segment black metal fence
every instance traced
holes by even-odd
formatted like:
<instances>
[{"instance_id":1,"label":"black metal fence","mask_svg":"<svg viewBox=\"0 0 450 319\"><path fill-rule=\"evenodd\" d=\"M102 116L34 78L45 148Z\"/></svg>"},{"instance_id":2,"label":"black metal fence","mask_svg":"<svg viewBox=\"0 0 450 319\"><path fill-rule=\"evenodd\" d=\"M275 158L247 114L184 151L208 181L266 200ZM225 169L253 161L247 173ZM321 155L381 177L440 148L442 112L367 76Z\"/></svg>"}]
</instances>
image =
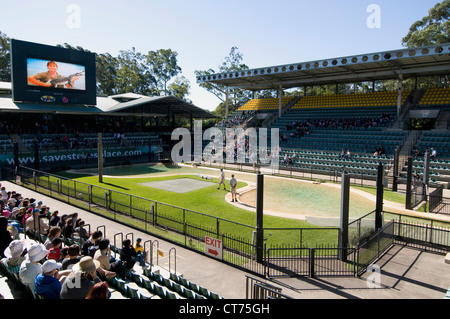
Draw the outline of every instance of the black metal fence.
<instances>
[{"instance_id":1,"label":"black metal fence","mask_svg":"<svg viewBox=\"0 0 450 319\"><path fill-rule=\"evenodd\" d=\"M223 247L223 261L257 274L264 274L264 265L255 261L255 255L256 247L253 241L253 234L255 227L168 204L124 193L119 192L54 175L22 166L15 169L3 167L2 172L3 178L52 197L113 220L153 234L202 253L205 253L205 240L207 236L221 240ZM246 237L241 237L235 234L251 234Z\"/></svg>"},{"instance_id":2,"label":"black metal fence","mask_svg":"<svg viewBox=\"0 0 450 319\"><path fill-rule=\"evenodd\" d=\"M307 248L280 247L267 248L266 263L266 268L265 275L270 278L277 277L307 276L311 277L320 276L354 276L356 272L357 249L353 248L327 247Z\"/></svg>"},{"instance_id":3,"label":"black metal fence","mask_svg":"<svg viewBox=\"0 0 450 319\"><path fill-rule=\"evenodd\" d=\"M110 190L23 167L19 167L16 171L9 168L3 168L3 178L65 202L160 237L201 253L205 253L205 240L207 236L216 238L222 241L223 251L222 261L255 274L267 277L294 276L353 276L362 274L370 263L377 259L393 244L407 244L438 253L450 252L450 223L425 221L418 218L406 218L399 214L387 213L383 212L383 227L375 230L374 211L349 224L349 239L350 247L320 246L308 240L309 234L319 232L326 237L339 238L340 233L338 228L293 229L295 228L264 229L265 236L277 232L298 232L298 244L281 245L271 242L269 247L263 247L264 255L262 262L257 262L255 258L257 248L253 239L255 227L151 200ZM241 238L238 234L244 234Z\"/></svg>"},{"instance_id":4,"label":"black metal fence","mask_svg":"<svg viewBox=\"0 0 450 319\"><path fill-rule=\"evenodd\" d=\"M429 194L428 207L428 212L435 213L446 214L450 214L450 198L447 198L443 196L443 192L444 186L442 185L438 185L438 187Z\"/></svg>"}]
</instances>

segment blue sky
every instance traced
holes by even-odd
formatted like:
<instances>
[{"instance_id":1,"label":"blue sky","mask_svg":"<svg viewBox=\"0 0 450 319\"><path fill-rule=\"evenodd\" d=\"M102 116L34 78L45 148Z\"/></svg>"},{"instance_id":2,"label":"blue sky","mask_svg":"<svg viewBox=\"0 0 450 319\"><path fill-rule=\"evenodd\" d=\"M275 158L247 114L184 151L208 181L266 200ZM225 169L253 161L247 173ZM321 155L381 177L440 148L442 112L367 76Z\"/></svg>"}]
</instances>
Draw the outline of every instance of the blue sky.
<instances>
[{"instance_id":1,"label":"blue sky","mask_svg":"<svg viewBox=\"0 0 450 319\"><path fill-rule=\"evenodd\" d=\"M221 101L197 85L194 70L217 69L235 45L243 55L245 64L253 68L397 49L402 47L401 40L414 22L423 18L439 0L317 0L313 1L299 0L271 0L149 0L107 1L103 0L15 1L1 0L0 31L12 38L51 45L67 43L99 53L109 53L115 57L122 50L134 48L140 52L169 48L178 52L178 62L185 77L191 82L191 93L189 97L195 105L212 111ZM380 10L380 28L369 28L366 21L374 12L366 12L370 4L376 4Z\"/></svg>"}]
</instances>

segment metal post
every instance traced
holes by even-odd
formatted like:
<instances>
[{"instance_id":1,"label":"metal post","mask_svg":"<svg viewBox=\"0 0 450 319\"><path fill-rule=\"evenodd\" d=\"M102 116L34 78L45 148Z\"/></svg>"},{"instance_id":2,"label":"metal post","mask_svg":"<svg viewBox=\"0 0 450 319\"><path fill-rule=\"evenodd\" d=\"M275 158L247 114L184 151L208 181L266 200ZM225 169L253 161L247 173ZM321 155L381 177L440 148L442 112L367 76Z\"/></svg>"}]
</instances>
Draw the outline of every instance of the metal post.
<instances>
[{"instance_id":1,"label":"metal post","mask_svg":"<svg viewBox=\"0 0 450 319\"><path fill-rule=\"evenodd\" d=\"M314 278L315 276L315 248L311 248L313 249L310 249L310 277Z\"/></svg>"},{"instance_id":2,"label":"metal post","mask_svg":"<svg viewBox=\"0 0 450 319\"><path fill-rule=\"evenodd\" d=\"M229 104L229 89L227 86L226 93L225 109L225 118L229 117L228 116Z\"/></svg>"},{"instance_id":3,"label":"metal post","mask_svg":"<svg viewBox=\"0 0 450 319\"><path fill-rule=\"evenodd\" d=\"M423 183L424 185L422 194L424 198L427 198L427 192L429 181L428 182L429 178L430 157L430 153L428 149L427 149L424 155L424 160L423 179Z\"/></svg>"},{"instance_id":4,"label":"metal post","mask_svg":"<svg viewBox=\"0 0 450 319\"><path fill-rule=\"evenodd\" d=\"M410 210L412 208L411 206L412 186L412 157L408 157L407 164L407 176L406 191L405 208Z\"/></svg>"},{"instance_id":5,"label":"metal post","mask_svg":"<svg viewBox=\"0 0 450 319\"><path fill-rule=\"evenodd\" d=\"M99 182L102 183L103 181L103 152L102 137L102 133L99 132L98 135L98 164Z\"/></svg>"},{"instance_id":6,"label":"metal post","mask_svg":"<svg viewBox=\"0 0 450 319\"><path fill-rule=\"evenodd\" d=\"M375 229L379 230L382 226L382 221L383 199L383 166L381 162L380 162L377 169L376 192L376 200L375 221Z\"/></svg>"},{"instance_id":7,"label":"metal post","mask_svg":"<svg viewBox=\"0 0 450 319\"><path fill-rule=\"evenodd\" d=\"M14 151L14 167L17 173L17 169L19 165L19 158L18 154L19 152L19 148L18 144L16 140L14 140L14 145L13 143Z\"/></svg>"},{"instance_id":8,"label":"metal post","mask_svg":"<svg viewBox=\"0 0 450 319\"><path fill-rule=\"evenodd\" d=\"M34 142L34 166L37 171L40 169L39 164L39 147L37 139L35 139Z\"/></svg>"},{"instance_id":9,"label":"metal post","mask_svg":"<svg viewBox=\"0 0 450 319\"><path fill-rule=\"evenodd\" d=\"M279 104L279 115L281 118L282 112L282 100L283 94L282 87L280 84L278 92Z\"/></svg>"},{"instance_id":10,"label":"metal post","mask_svg":"<svg viewBox=\"0 0 450 319\"><path fill-rule=\"evenodd\" d=\"M398 148L396 148L394 152L394 161L393 174L393 178L392 191L396 192L398 188L398 180L399 162L399 157L400 149Z\"/></svg>"},{"instance_id":11,"label":"metal post","mask_svg":"<svg viewBox=\"0 0 450 319\"><path fill-rule=\"evenodd\" d=\"M339 247L343 249L339 249L339 258L342 262L347 260L347 252L346 248L348 247L348 227L349 221L349 199L350 179L349 175L344 171L342 174L341 185L341 199L340 230Z\"/></svg>"},{"instance_id":12,"label":"metal post","mask_svg":"<svg viewBox=\"0 0 450 319\"><path fill-rule=\"evenodd\" d=\"M257 176L257 187L256 210L256 261L260 263L263 261L263 246L264 242L263 233L263 195L264 175L259 172Z\"/></svg>"},{"instance_id":13,"label":"metal post","mask_svg":"<svg viewBox=\"0 0 450 319\"><path fill-rule=\"evenodd\" d=\"M400 74L398 80L398 93L397 110L397 115L400 115L401 111L402 104L402 100L403 82L403 76L404 75Z\"/></svg>"}]
</instances>

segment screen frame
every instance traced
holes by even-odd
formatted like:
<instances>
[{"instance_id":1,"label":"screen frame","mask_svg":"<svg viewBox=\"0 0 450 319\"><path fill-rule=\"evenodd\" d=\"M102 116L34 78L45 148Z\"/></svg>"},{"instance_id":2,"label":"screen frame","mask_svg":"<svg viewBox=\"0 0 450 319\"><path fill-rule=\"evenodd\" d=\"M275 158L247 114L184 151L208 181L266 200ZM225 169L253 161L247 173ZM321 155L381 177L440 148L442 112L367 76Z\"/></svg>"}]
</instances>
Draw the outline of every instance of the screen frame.
<instances>
[{"instance_id":1,"label":"screen frame","mask_svg":"<svg viewBox=\"0 0 450 319\"><path fill-rule=\"evenodd\" d=\"M69 49L12 39L11 40L11 73L12 93L13 101L20 103L28 103L47 104L51 103L61 105L96 105L96 80L95 53ZM45 87L28 85L27 62L30 58L84 66L85 70L85 90Z\"/></svg>"}]
</instances>

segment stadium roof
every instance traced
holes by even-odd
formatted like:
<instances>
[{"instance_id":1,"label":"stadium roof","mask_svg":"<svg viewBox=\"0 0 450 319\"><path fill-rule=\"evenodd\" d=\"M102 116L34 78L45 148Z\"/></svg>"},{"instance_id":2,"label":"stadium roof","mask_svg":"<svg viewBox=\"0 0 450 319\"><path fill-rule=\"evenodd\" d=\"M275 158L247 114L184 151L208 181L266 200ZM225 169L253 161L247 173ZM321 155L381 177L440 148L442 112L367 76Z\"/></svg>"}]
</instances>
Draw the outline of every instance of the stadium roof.
<instances>
[{"instance_id":1,"label":"stadium roof","mask_svg":"<svg viewBox=\"0 0 450 319\"><path fill-rule=\"evenodd\" d=\"M215 118L215 115L183 100L172 96L167 96L153 97L129 93L121 94L110 96L97 96L97 106L91 106L62 105L54 104L44 104L22 103L14 102L11 97L11 83L5 82L0 82L0 112L25 112L71 114L94 114L132 116L164 116L171 115L188 118L192 116L192 118Z\"/></svg>"},{"instance_id":2,"label":"stadium roof","mask_svg":"<svg viewBox=\"0 0 450 319\"><path fill-rule=\"evenodd\" d=\"M197 76L197 83L205 82L222 85L231 88L238 88L255 91L266 89L290 88L317 85L398 79L401 74L404 79L413 77L450 74L450 44L440 44L417 48L410 48L350 56L274 66L257 68L236 72L214 74L207 76Z\"/></svg>"}]
</instances>

